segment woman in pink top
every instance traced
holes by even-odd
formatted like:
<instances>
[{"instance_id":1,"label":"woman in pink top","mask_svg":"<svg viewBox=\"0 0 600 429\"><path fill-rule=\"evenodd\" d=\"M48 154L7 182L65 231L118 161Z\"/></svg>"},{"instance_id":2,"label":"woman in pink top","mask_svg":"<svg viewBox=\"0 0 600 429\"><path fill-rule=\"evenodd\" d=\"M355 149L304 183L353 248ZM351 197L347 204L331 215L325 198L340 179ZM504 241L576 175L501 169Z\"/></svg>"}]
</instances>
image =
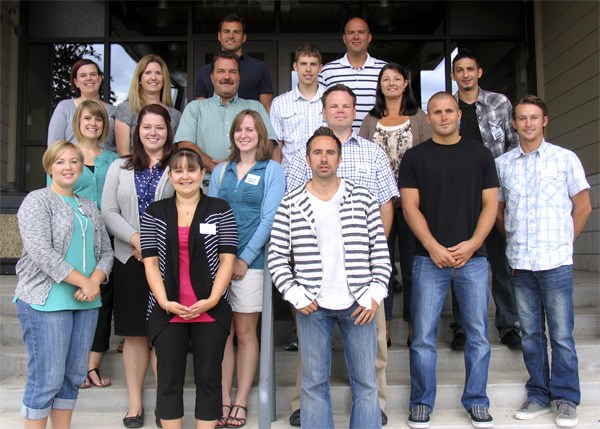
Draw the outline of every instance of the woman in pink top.
<instances>
[{"instance_id":1,"label":"woman in pink top","mask_svg":"<svg viewBox=\"0 0 600 429\"><path fill-rule=\"evenodd\" d=\"M196 428L214 428L221 413L221 364L232 317L232 311L228 301L228 287L233 273L238 241L235 217L228 203L223 200L204 195L200 188L205 171L199 155L191 149L180 149L169 160L169 178L175 190L174 197L149 204L141 221L141 247L148 283L151 289L148 312L148 336L156 351L158 380L156 414L165 429L181 429L183 413L183 391L188 348L191 340L196 391L196 404L195 408Z\"/></svg>"}]
</instances>

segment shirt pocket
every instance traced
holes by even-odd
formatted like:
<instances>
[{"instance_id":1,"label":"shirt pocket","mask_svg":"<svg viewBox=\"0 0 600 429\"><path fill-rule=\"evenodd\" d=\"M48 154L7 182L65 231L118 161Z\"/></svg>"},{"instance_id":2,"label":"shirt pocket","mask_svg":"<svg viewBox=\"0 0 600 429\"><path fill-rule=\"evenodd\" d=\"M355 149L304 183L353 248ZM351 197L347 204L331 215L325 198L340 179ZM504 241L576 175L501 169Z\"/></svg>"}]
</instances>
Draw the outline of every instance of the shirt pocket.
<instances>
[{"instance_id":1,"label":"shirt pocket","mask_svg":"<svg viewBox=\"0 0 600 429\"><path fill-rule=\"evenodd\" d=\"M560 172L556 177L546 178L542 178L540 182L541 194L545 202L552 203L557 203L557 199L560 195L560 192L563 187L563 177Z\"/></svg>"},{"instance_id":2,"label":"shirt pocket","mask_svg":"<svg viewBox=\"0 0 600 429\"><path fill-rule=\"evenodd\" d=\"M293 112L285 112L281 117L283 125L284 133L283 137L283 141L288 143L292 143L296 142L301 138L303 126L303 115L299 112L291 111Z\"/></svg>"}]
</instances>

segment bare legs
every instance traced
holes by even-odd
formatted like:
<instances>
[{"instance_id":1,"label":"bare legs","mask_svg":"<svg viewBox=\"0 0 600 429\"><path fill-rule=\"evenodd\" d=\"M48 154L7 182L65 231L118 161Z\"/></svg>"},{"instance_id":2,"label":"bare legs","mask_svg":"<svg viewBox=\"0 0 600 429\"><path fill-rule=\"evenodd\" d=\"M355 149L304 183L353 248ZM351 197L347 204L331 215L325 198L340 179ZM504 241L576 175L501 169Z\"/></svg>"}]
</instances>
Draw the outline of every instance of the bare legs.
<instances>
[{"instance_id":1,"label":"bare legs","mask_svg":"<svg viewBox=\"0 0 600 429\"><path fill-rule=\"evenodd\" d=\"M260 313L239 313L233 312L232 333L229 337L226 345L222 368L222 391L223 389L222 400L224 405L237 404L247 408L249 394L253 383L258 363L259 355L259 345L256 330ZM237 388L235 402L231 398L233 379L233 371L235 359L233 344L233 335L234 331L236 335L238 343L237 362ZM226 423L231 426L238 426L240 423L230 418ZM237 417L246 418L245 412L239 409ZM224 412L229 410L225 407Z\"/></svg>"},{"instance_id":2,"label":"bare legs","mask_svg":"<svg viewBox=\"0 0 600 429\"><path fill-rule=\"evenodd\" d=\"M125 376L128 389L128 408L127 417L135 416L141 413L143 408L142 403L142 393L144 380L150 360L150 351L147 337L133 336L127 336L125 340L123 351L123 359L125 372Z\"/></svg>"}]
</instances>

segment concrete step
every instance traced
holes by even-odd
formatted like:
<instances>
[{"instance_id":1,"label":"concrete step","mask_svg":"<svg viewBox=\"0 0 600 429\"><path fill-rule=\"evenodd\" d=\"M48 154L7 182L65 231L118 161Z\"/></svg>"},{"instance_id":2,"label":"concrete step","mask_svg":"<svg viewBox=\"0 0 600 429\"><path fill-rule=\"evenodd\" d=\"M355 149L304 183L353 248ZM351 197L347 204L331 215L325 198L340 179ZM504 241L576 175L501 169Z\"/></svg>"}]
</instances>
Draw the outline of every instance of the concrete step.
<instances>
[{"instance_id":1,"label":"concrete step","mask_svg":"<svg viewBox=\"0 0 600 429\"><path fill-rule=\"evenodd\" d=\"M21 345L6 345L0 349L0 379L16 376L27 376L27 354L25 348ZM524 370L524 366L521 352L512 350L497 342L492 342L491 347L491 354L490 371L503 371ZM600 350L600 340L576 337L576 344L580 370L600 370L600 361L598 357ZM463 371L464 367L463 353L452 351L447 343L440 343L438 347L438 367L440 371ZM387 372L392 373L409 372L409 349L404 345L399 347L394 346L388 349L388 361ZM124 378L122 355L114 348L105 354L101 367L104 375L112 379ZM276 374L295 374L297 357L296 352L285 351L282 346L277 346L275 354ZM342 344L337 344L332 351L332 375L343 375L347 372ZM190 354L187 361L188 373L192 375L192 355Z\"/></svg>"},{"instance_id":2,"label":"concrete step","mask_svg":"<svg viewBox=\"0 0 600 429\"><path fill-rule=\"evenodd\" d=\"M528 377L525 371L513 371L509 373L503 372L489 372L487 392L493 408L511 408L520 406L526 397L524 385ZM124 380L118 379L108 388L92 388L80 391L78 402L78 410L86 412L119 411L126 412L127 404L127 390ZM464 372L438 372L438 383L436 403L436 410L461 410L460 400L464 383ZM388 408L393 411L407 409L410 390L410 386L408 373L389 373L388 378ZM3 380L0 392L0 412L19 411L25 381L22 377ZM582 395L581 404L596 407L600 410L600 373L596 371L580 371L581 389ZM350 411L351 401L351 392L346 378L333 376L331 382L332 409L337 413L344 413ZM277 412L285 413L289 412L294 389L294 374L277 377L276 408ZM146 378L143 403L146 410L153 410L156 396L153 378L149 373ZM184 403L187 410L193 410L195 388L189 379L184 388ZM258 403L258 390L256 386L250 391L249 402L251 410L255 411Z\"/></svg>"},{"instance_id":3,"label":"concrete step","mask_svg":"<svg viewBox=\"0 0 600 429\"><path fill-rule=\"evenodd\" d=\"M550 413L529 421L518 421L513 418L514 409L491 408L491 413L494 420L494 429L555 429L555 413ZM121 421L125 413L113 412L88 412L80 410L78 406L74 413L71 429L123 429ZM453 410L451 411L437 411L432 415L431 427L446 429L462 429L471 427L469 420L465 412L461 410ZM577 410L579 420L578 429L598 429L598 408L580 405ZM385 429L407 429L407 413L394 410L388 413L388 424ZM8 429L22 427L22 420L17 412L2 412L0 416L0 427ZM271 425L271 429L281 429L292 428L289 424L289 412L278 412L275 420ZM349 427L349 415L345 413L335 413L334 418L335 427ZM194 428L193 412L191 408L186 408L186 415L183 420L183 428ZM251 429L258 429L258 415L251 410L245 427ZM153 428L153 414L147 412L145 428Z\"/></svg>"},{"instance_id":4,"label":"concrete step","mask_svg":"<svg viewBox=\"0 0 600 429\"><path fill-rule=\"evenodd\" d=\"M574 334L581 338L600 338L600 311L598 307L577 307L575 311L575 323ZM0 315L0 345L22 344L22 331L16 316L12 315ZM391 320L390 331L393 344L399 346L406 343L407 333L407 324L400 318ZM438 337L438 343L450 343L452 339L452 332L450 325L453 320L451 313L447 311L442 314L439 325ZM276 320L274 324L274 343L282 346L286 344L290 330L293 326L291 320L282 321ZM491 342L498 342L499 336L494 323L494 315L488 315L488 337ZM341 343L341 336L336 328L333 339L334 343ZM113 336L111 340L111 348L115 347L122 338Z\"/></svg>"}]
</instances>

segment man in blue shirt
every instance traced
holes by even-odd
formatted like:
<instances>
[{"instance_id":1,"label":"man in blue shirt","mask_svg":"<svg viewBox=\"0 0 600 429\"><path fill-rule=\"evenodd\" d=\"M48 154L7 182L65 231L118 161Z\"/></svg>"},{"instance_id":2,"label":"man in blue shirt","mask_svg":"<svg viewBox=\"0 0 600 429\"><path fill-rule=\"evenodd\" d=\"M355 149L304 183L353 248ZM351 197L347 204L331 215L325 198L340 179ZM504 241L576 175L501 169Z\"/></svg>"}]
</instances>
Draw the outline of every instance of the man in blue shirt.
<instances>
[{"instance_id":1,"label":"man in blue shirt","mask_svg":"<svg viewBox=\"0 0 600 429\"><path fill-rule=\"evenodd\" d=\"M269 71L266 63L249 56L243 52L243 46L247 37L244 20L236 14L230 14L221 20L217 35L223 51L236 54L240 59L240 81L239 94L241 98L258 101L269 111L273 96L273 88ZM211 69L210 64L206 64L200 70L197 76L194 91L195 100L207 99L213 95L213 86L211 80Z\"/></svg>"},{"instance_id":2,"label":"man in blue shirt","mask_svg":"<svg viewBox=\"0 0 600 429\"><path fill-rule=\"evenodd\" d=\"M513 123L519 134L521 145L496 159L500 186L498 198L500 202L497 217L497 227L506 234L506 255L512 270L511 280L523 334L522 345L524 361L530 377L526 384L527 400L515 414L515 419L528 420L551 411L550 403L554 400L557 408L556 423L559 427L575 427L578 422L576 408L580 401L580 392L577 354L573 337L574 319L573 286L573 243L583 229L591 210L589 188L581 162L573 152L544 141L544 130L548 122L546 103L536 96L528 95L516 104L513 114ZM550 338L552 357L550 364L547 347L546 324Z\"/></svg>"}]
</instances>

